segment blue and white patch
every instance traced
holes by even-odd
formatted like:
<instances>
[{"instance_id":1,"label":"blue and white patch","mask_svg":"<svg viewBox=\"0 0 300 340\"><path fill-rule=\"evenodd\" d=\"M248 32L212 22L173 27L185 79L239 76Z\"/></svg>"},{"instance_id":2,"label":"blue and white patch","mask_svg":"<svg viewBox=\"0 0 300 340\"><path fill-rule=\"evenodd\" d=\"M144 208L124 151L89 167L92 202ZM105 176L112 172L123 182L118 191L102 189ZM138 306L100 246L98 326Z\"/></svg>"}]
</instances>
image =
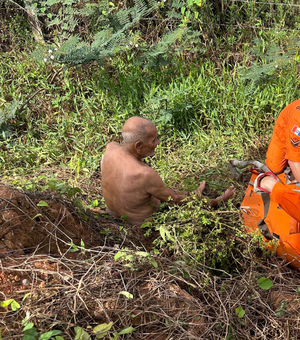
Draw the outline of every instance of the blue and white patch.
<instances>
[{"instance_id":1,"label":"blue and white patch","mask_svg":"<svg viewBox=\"0 0 300 340\"><path fill-rule=\"evenodd\" d=\"M295 124L291 131L296 135L299 137L300 137L300 128L297 126Z\"/></svg>"}]
</instances>

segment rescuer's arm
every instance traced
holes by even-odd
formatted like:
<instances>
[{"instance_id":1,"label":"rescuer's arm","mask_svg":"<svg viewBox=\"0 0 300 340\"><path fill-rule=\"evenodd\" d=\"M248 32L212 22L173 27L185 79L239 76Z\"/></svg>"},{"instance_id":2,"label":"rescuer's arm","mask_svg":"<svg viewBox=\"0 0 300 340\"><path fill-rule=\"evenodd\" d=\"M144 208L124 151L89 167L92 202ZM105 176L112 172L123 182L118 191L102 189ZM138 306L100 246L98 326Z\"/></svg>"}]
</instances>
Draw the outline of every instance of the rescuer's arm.
<instances>
[{"instance_id":1,"label":"rescuer's arm","mask_svg":"<svg viewBox=\"0 0 300 340\"><path fill-rule=\"evenodd\" d=\"M300 162L297 162L291 161L289 159L288 163L291 169L294 176L300 184Z\"/></svg>"},{"instance_id":2,"label":"rescuer's arm","mask_svg":"<svg viewBox=\"0 0 300 340\"><path fill-rule=\"evenodd\" d=\"M300 223L300 194L294 190L291 189L269 176L265 176L260 182L260 186L265 189L271 192L271 194L276 203L280 205L282 209L286 211L288 215L289 215L295 219Z\"/></svg>"}]
</instances>

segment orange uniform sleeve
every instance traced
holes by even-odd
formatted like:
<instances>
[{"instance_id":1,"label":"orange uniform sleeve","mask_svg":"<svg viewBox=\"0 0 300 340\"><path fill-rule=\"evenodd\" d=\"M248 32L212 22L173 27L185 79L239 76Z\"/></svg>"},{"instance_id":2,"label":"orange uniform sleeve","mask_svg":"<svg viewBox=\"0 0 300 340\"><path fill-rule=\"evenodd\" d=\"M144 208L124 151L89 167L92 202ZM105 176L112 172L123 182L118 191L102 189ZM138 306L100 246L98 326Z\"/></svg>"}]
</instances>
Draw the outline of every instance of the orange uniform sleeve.
<instances>
[{"instance_id":1,"label":"orange uniform sleeve","mask_svg":"<svg viewBox=\"0 0 300 340\"><path fill-rule=\"evenodd\" d=\"M296 100L287 106L283 109L278 117L274 127L272 138L268 147L266 163L269 168L275 173L281 173L287 165L288 160L295 162L300 162L300 100Z\"/></svg>"},{"instance_id":2,"label":"orange uniform sleeve","mask_svg":"<svg viewBox=\"0 0 300 340\"><path fill-rule=\"evenodd\" d=\"M271 195L275 202L279 204L282 209L284 210L292 217L300 223L300 193L295 192L297 191L291 189L287 187L283 184L279 182L277 182L273 188Z\"/></svg>"},{"instance_id":3,"label":"orange uniform sleeve","mask_svg":"<svg viewBox=\"0 0 300 340\"><path fill-rule=\"evenodd\" d=\"M297 106L297 108L292 111L288 121L287 130L288 133L286 137L286 148L287 146L286 158L294 162L300 162L300 113L299 106Z\"/></svg>"}]
</instances>

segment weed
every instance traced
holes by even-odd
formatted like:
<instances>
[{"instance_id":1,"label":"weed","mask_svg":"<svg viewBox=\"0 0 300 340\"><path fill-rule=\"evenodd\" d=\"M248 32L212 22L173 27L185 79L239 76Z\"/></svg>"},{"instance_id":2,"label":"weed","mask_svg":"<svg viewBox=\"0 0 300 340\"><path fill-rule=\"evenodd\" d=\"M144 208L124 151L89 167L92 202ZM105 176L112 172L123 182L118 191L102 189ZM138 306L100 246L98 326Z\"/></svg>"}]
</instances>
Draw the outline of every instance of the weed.
<instances>
[{"instance_id":1,"label":"weed","mask_svg":"<svg viewBox=\"0 0 300 340\"><path fill-rule=\"evenodd\" d=\"M150 253L142 251L133 252L126 248L117 252L114 258L116 262L118 260L123 262L123 261L127 262L123 265L126 267L129 267L132 271L136 270L134 266L138 263L147 263L155 267L156 269L158 266L158 264Z\"/></svg>"}]
</instances>

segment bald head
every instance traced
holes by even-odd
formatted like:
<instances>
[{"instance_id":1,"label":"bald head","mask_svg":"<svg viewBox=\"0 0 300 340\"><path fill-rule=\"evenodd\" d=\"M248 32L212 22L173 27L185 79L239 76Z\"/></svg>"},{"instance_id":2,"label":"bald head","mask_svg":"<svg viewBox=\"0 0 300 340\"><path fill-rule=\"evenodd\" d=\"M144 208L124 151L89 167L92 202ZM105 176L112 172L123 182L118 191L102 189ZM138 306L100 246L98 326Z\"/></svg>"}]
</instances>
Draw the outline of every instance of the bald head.
<instances>
[{"instance_id":1,"label":"bald head","mask_svg":"<svg viewBox=\"0 0 300 340\"><path fill-rule=\"evenodd\" d=\"M153 122L148 119L134 116L134 117L129 118L125 123L122 129L122 136L125 143L134 143L138 141L144 142L146 139L148 135L148 128L156 125Z\"/></svg>"}]
</instances>

